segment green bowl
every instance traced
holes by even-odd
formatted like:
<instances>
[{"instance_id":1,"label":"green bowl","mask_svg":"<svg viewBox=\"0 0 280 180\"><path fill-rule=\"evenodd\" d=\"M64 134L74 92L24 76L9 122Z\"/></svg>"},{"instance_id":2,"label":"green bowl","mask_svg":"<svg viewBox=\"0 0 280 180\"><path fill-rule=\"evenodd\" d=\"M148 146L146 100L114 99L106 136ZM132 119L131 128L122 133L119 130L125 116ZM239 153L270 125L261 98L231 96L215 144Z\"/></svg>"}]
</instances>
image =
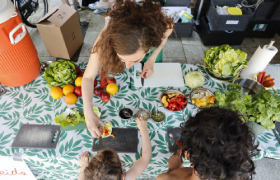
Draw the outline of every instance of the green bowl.
<instances>
[{"instance_id":1,"label":"green bowl","mask_svg":"<svg viewBox=\"0 0 280 180\"><path fill-rule=\"evenodd\" d=\"M207 74L213 78L214 78L218 80L225 81L233 81L239 77L239 74L241 70L239 72L236 76L225 76L219 75L216 73L215 73L208 69L208 66L207 68L206 63L204 63L203 66L204 66L204 70L205 70Z\"/></svg>"}]
</instances>

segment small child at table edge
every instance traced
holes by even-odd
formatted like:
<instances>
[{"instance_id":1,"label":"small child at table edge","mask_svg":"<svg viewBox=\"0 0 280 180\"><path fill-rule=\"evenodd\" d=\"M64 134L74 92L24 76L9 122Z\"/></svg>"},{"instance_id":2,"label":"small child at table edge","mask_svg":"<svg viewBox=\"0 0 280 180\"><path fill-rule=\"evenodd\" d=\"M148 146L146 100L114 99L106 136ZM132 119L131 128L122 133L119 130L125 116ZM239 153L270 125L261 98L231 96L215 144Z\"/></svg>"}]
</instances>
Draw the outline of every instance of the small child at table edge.
<instances>
[{"instance_id":1,"label":"small child at table edge","mask_svg":"<svg viewBox=\"0 0 280 180\"><path fill-rule=\"evenodd\" d=\"M152 155L152 151L151 144L147 127L147 121L140 118L136 118L137 127L140 131L142 138L142 157L138 159L126 173L123 173L120 160L118 154L114 150L108 149L101 150L99 153L90 160L89 159L89 153L87 152L83 153L79 158L79 162L81 166L80 174L78 180L134 180L145 170L149 163L151 159Z\"/></svg>"}]
</instances>

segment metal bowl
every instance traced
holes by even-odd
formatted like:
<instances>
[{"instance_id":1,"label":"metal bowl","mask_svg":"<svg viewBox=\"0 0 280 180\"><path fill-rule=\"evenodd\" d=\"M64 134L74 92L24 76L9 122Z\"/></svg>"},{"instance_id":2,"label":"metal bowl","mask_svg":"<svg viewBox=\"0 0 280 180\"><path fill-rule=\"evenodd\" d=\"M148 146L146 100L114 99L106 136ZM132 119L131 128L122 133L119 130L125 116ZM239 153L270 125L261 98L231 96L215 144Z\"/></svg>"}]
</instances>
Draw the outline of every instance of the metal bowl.
<instances>
[{"instance_id":1,"label":"metal bowl","mask_svg":"<svg viewBox=\"0 0 280 180\"><path fill-rule=\"evenodd\" d=\"M250 78L239 78L234 81L234 84L238 83L242 88L243 86L243 90L242 95L245 95L245 93L248 93L248 95L254 95L258 93L260 91L265 90L264 86L258 82Z\"/></svg>"},{"instance_id":2,"label":"metal bowl","mask_svg":"<svg viewBox=\"0 0 280 180\"><path fill-rule=\"evenodd\" d=\"M56 62L54 61L44 61L46 62L42 62L40 68L40 72L44 73L46 69L47 69L52 62Z\"/></svg>"},{"instance_id":3,"label":"metal bowl","mask_svg":"<svg viewBox=\"0 0 280 180\"><path fill-rule=\"evenodd\" d=\"M190 102L192 102L192 96L197 93L204 92L208 92L210 95L215 97L215 94L211 91L209 89L203 88L195 88L197 89L193 89L190 94L189 97ZM204 109L201 107L199 107L194 104L193 105L200 109ZM217 101L215 99L215 105Z\"/></svg>"},{"instance_id":4,"label":"metal bowl","mask_svg":"<svg viewBox=\"0 0 280 180\"><path fill-rule=\"evenodd\" d=\"M168 109L165 107L164 106L164 105L161 100L164 95L169 94L175 93L180 94L185 96L185 94L178 90L172 89L168 90L167 90L163 92L160 96L160 99L159 99L162 106L167 110L171 112L175 112L176 111L172 111ZM181 110L179 111L181 111L185 109L187 106L187 103L185 107L185 108L184 108Z\"/></svg>"},{"instance_id":5,"label":"metal bowl","mask_svg":"<svg viewBox=\"0 0 280 180\"><path fill-rule=\"evenodd\" d=\"M142 117L144 120L148 120L151 116L150 112L148 110L144 109L139 109L141 110L136 113L136 117L138 118Z\"/></svg>"}]
</instances>

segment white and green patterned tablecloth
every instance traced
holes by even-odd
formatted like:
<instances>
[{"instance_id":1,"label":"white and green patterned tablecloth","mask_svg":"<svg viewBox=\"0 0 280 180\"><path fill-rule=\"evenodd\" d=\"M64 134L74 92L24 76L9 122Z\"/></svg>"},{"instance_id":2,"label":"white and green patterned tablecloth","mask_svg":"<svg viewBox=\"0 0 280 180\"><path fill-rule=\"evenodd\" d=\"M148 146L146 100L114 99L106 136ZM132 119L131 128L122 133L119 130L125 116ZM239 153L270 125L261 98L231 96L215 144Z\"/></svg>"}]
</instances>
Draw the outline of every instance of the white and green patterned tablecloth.
<instances>
[{"instance_id":1,"label":"white and green patterned tablecloth","mask_svg":"<svg viewBox=\"0 0 280 180\"><path fill-rule=\"evenodd\" d=\"M50 90L46 85L42 73L36 80L22 87L11 88L5 87L8 92L0 98L0 153L1 157L10 156L14 153L20 153L27 164L35 176L39 179L50 179L54 180L63 179L73 180L78 178L80 165L77 160L80 154L86 151L91 152L91 148L93 139L87 129L66 132L62 132L56 150L51 150L16 148L11 148L11 145L22 123L23 124L55 124L54 118L68 107L70 108L83 109L83 100L79 98L77 104L70 106L65 104L64 99L55 100L49 95ZM168 88L137 88L129 89L129 77L133 77L133 68L132 68L116 76L119 91L116 95L112 96L110 102L104 103L98 98L94 96L93 101L96 106L100 107L101 111L101 119L106 122L111 122L114 127L137 128L136 124L134 120L125 121L120 119L118 115L119 110L125 107L132 108L135 113L137 102L140 102L142 107L149 110L155 109L156 101L159 97L160 93ZM152 159L148 167L139 178L155 177L168 169L168 158L172 155L168 151L166 129L170 127L178 127L184 121L183 116L186 120L191 113L196 114L196 109L192 104L188 104L187 108L182 112L173 113L166 111L161 107L159 109L165 112L166 118L162 123L155 123L151 120L148 120L148 128L150 137L152 144ZM280 159L280 145L277 141L272 131L266 131L258 137L261 151L256 159L267 157ZM214 92L218 89L226 90L226 84L215 82L206 75L202 66L196 65L187 65L183 64L182 67L183 74L190 70L198 70L203 72L206 78L204 86ZM139 134L138 152L135 154L130 154L120 153L119 155L123 163L124 170L128 170L132 165L141 155L141 148L142 142ZM190 91L188 87L178 88L184 93L189 95ZM83 71L87 64L81 63L79 66ZM189 167L189 163L187 160L184 165Z\"/></svg>"}]
</instances>

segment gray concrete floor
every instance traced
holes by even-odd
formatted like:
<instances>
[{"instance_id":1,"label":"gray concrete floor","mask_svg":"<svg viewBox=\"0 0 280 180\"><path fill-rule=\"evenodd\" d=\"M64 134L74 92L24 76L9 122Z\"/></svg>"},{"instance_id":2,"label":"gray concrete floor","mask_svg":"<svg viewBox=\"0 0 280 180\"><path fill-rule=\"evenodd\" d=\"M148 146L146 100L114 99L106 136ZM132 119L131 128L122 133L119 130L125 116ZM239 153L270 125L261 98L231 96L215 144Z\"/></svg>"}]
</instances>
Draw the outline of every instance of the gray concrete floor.
<instances>
[{"instance_id":1,"label":"gray concrete floor","mask_svg":"<svg viewBox=\"0 0 280 180\"><path fill-rule=\"evenodd\" d=\"M163 49L163 62L174 62L194 64L195 63L202 64L205 50L212 47L203 45L198 34L194 32L192 38L185 38L169 39ZM104 25L104 21L103 20L105 13L97 15L93 14L92 10L85 8L78 12L82 21L88 21L89 25L84 42L80 56L78 62L87 62L89 58L90 54L87 50L93 45ZM256 172L255 180L273 180L280 179L278 173L280 161L278 160L264 158L255 162L257 167ZM37 29L28 28L28 29L39 55L40 61L54 60L57 58L49 56L44 44ZM248 58L249 60L259 45L262 46L269 43L271 39L246 38L240 46L236 46L233 48L239 48L247 53L248 53ZM58 0L49 0L49 10L58 5L62 3ZM275 63L280 64L280 53L278 53L270 63ZM280 36L276 35L275 39L276 41L275 46L280 50ZM146 180L155 180L153 178ZM39 18L38 16L33 18Z\"/></svg>"}]
</instances>

